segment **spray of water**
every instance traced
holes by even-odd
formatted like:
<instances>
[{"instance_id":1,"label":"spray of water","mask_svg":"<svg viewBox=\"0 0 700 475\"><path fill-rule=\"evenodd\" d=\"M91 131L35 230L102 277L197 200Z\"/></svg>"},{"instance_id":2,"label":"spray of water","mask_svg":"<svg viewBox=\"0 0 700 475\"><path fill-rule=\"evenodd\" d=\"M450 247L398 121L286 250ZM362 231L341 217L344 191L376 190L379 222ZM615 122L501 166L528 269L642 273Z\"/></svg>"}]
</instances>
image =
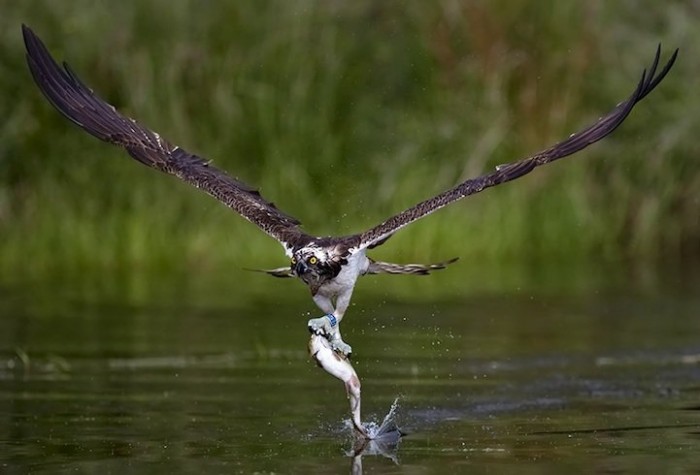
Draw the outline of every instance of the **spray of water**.
<instances>
[{"instance_id":1,"label":"spray of water","mask_svg":"<svg viewBox=\"0 0 700 475\"><path fill-rule=\"evenodd\" d=\"M396 422L398 414L399 404L399 398L397 397L393 402L388 412L380 423L376 421L372 421L364 422L362 425L367 435L370 440L380 440L386 438L393 438L398 439L403 435ZM347 420L346 424L348 428L353 428L352 420Z\"/></svg>"}]
</instances>

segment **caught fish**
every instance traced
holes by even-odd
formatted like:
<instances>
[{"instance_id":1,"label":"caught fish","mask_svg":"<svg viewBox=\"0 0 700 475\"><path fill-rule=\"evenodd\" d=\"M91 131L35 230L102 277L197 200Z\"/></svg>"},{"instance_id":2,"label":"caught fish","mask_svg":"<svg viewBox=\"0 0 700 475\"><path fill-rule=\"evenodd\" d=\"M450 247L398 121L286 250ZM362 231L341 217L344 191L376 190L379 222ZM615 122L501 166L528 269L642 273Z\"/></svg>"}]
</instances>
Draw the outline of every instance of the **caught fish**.
<instances>
[{"instance_id":1,"label":"caught fish","mask_svg":"<svg viewBox=\"0 0 700 475\"><path fill-rule=\"evenodd\" d=\"M344 382L350 405L351 418L354 429L358 435L366 439L370 438L364 427L362 426L360 414L361 399L361 385L356 372L345 355L333 350L330 343L326 337L321 335L312 334L309 343L309 353L319 366L332 375Z\"/></svg>"}]
</instances>

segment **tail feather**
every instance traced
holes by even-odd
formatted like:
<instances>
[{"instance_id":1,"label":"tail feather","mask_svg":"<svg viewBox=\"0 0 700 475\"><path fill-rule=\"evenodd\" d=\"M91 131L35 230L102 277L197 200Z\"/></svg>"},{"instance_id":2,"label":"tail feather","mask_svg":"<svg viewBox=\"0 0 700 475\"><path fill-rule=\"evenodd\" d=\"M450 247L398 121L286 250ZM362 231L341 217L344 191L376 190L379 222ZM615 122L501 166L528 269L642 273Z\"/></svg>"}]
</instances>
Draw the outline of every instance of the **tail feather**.
<instances>
[{"instance_id":1,"label":"tail feather","mask_svg":"<svg viewBox=\"0 0 700 475\"><path fill-rule=\"evenodd\" d=\"M372 260L366 274L378 274L382 273L395 274L427 275L432 271L446 268L449 264L453 263L459 259L458 257L445 261L432 264L398 264Z\"/></svg>"}]
</instances>

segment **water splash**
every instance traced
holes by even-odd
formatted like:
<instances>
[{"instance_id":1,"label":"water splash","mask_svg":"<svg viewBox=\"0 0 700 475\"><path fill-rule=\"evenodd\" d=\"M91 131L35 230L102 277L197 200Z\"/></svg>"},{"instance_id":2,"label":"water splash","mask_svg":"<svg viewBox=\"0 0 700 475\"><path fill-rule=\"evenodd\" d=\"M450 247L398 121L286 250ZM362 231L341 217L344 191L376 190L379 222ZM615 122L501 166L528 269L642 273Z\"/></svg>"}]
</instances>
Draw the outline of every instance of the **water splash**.
<instances>
[{"instance_id":1,"label":"water splash","mask_svg":"<svg viewBox=\"0 0 700 475\"><path fill-rule=\"evenodd\" d=\"M371 439L378 439L388 437L393 437L400 438L404 433L399 429L396 421L399 405L399 398L397 397L393 402L388 413L384 418L381 424L377 428L366 426L366 429Z\"/></svg>"},{"instance_id":2,"label":"water splash","mask_svg":"<svg viewBox=\"0 0 700 475\"><path fill-rule=\"evenodd\" d=\"M382 456L392 460L395 464L399 463L397 454L399 444L403 435L396 422L399 404L398 403L399 399L397 397L392 404L389 411L380 424L372 421L362 424L367 437L356 437L351 448L345 453L352 458L352 467L351 472L360 474L363 472L362 467L362 456Z\"/></svg>"},{"instance_id":3,"label":"water splash","mask_svg":"<svg viewBox=\"0 0 700 475\"><path fill-rule=\"evenodd\" d=\"M368 439L372 440L393 439L398 440L404 434L399 428L397 423L399 404L399 398L397 397L393 402L388 412L384 417L381 423L374 421L363 422L362 426L366 432ZM352 421L348 419L345 422L346 427L353 430L353 425Z\"/></svg>"}]
</instances>

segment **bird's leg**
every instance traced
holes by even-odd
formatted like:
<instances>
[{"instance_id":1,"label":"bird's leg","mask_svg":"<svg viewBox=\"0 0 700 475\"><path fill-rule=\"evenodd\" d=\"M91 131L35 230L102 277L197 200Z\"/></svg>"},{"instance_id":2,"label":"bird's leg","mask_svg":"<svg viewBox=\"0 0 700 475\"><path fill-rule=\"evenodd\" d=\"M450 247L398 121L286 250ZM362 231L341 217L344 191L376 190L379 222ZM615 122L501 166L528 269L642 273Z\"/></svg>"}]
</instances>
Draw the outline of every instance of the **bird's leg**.
<instances>
[{"instance_id":1,"label":"bird's leg","mask_svg":"<svg viewBox=\"0 0 700 475\"><path fill-rule=\"evenodd\" d=\"M326 315L318 318L310 319L308 322L309 331L316 334L325 336L331 344L333 350L338 351L347 356L351 354L352 348L342 340L340 333L339 325L348 306L349 302L349 297L343 299L341 294L338 298L335 308L330 297L317 292L312 298L317 305Z\"/></svg>"},{"instance_id":2,"label":"bird's leg","mask_svg":"<svg viewBox=\"0 0 700 475\"><path fill-rule=\"evenodd\" d=\"M317 306L327 315L317 318L313 318L308 321L308 325L309 331L316 334L325 336L329 341L333 340L335 335L338 330L337 319L334 315L335 309L329 296L318 293L312 297Z\"/></svg>"},{"instance_id":3,"label":"bird's leg","mask_svg":"<svg viewBox=\"0 0 700 475\"><path fill-rule=\"evenodd\" d=\"M352 352L352 347L343 341L340 334L339 325L350 302L350 298L352 294L352 290L340 294L337 298L334 315L337 320L336 332L334 337L331 341L331 345L333 349L340 352L349 357Z\"/></svg>"}]
</instances>

